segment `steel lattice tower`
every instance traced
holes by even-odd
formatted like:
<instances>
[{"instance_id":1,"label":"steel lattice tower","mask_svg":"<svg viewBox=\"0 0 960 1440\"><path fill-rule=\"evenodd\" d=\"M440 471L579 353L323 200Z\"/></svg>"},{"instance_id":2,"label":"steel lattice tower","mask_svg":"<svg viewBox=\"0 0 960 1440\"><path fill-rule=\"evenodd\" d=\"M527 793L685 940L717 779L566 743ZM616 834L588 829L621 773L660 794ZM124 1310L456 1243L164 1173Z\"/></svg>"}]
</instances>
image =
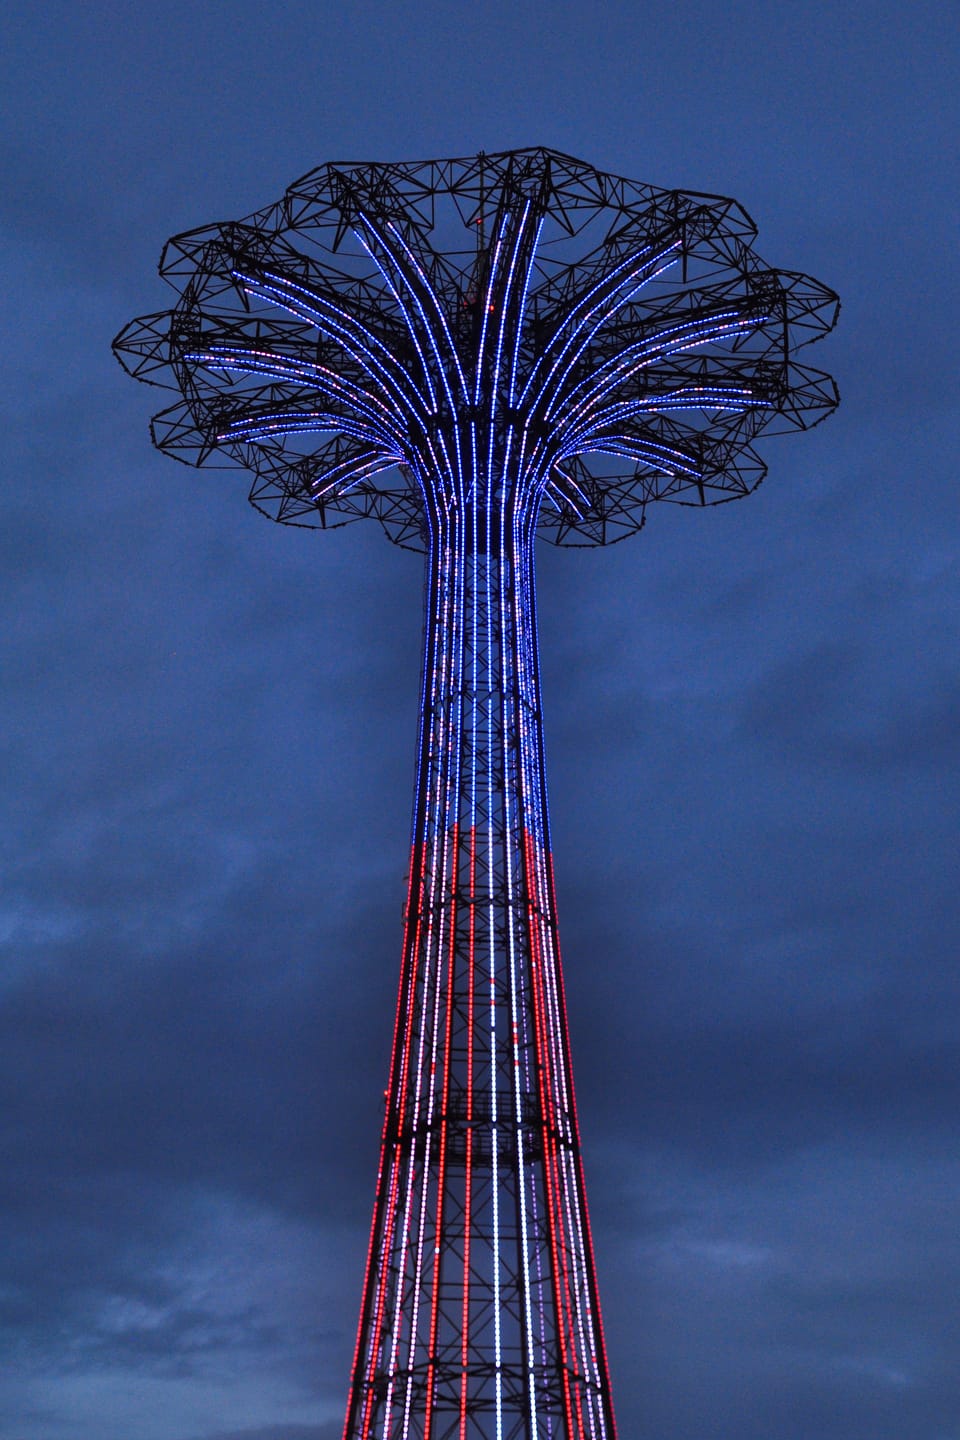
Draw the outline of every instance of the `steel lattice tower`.
<instances>
[{"instance_id":1,"label":"steel lattice tower","mask_svg":"<svg viewBox=\"0 0 960 1440\"><path fill-rule=\"evenodd\" d=\"M754 224L731 200L631 183L545 149L413 164L329 164L307 174L272 208L171 240L160 269L179 294L173 309L130 323L114 346L131 375L178 389L182 399L152 422L155 444L189 463L233 463L253 472L252 503L280 521L329 528L374 515L397 543L426 551L424 659L412 842L397 1013L376 1197L344 1440L510 1440L517 1436L601 1440L615 1433L586 1203L561 976L544 770L534 588L534 536L564 544L607 544L639 529L651 500L703 505L750 493L765 472L750 443L762 431L809 428L837 404L832 380L795 362L795 350L832 328L837 297L808 277L767 268L751 250Z\"/></svg>"}]
</instances>

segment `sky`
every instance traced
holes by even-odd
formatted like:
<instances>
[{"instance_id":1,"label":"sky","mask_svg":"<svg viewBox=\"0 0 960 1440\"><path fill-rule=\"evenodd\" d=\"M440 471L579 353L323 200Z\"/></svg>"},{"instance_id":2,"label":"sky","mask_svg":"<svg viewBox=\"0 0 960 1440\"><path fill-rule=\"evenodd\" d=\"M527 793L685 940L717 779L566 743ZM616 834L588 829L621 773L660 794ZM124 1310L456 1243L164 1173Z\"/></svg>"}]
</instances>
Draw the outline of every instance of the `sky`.
<instances>
[{"instance_id":1,"label":"sky","mask_svg":"<svg viewBox=\"0 0 960 1440\"><path fill-rule=\"evenodd\" d=\"M653 506L642 535L608 551L542 551L538 561L545 721L560 917L585 1163L616 1410L626 1440L960 1440L957 878L958 572L956 321L958 14L952 3L504 3L68 3L8 1L0 18L3 514L0 547L0 1440L336 1440L342 1423L374 1184L399 951L418 693L422 564L367 525L325 535L271 525L248 506L242 475L185 469L150 449L146 422L164 400L123 376L109 342L127 320L170 303L155 266L167 236L271 204L294 178L328 159L406 160L545 144L648 184L732 195L755 217L764 260L818 277L843 298L839 329L808 358L838 377L841 409L814 432L760 445L770 476L750 499L704 512Z\"/></svg>"}]
</instances>

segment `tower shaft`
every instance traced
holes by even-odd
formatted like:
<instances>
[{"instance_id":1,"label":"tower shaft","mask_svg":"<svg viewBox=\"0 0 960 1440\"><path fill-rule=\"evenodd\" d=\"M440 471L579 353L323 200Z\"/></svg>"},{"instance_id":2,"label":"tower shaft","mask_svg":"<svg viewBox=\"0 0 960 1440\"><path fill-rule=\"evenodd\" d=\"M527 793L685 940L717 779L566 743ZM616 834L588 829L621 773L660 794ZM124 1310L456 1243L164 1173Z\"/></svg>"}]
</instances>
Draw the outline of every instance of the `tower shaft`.
<instances>
[{"instance_id":1,"label":"tower shaft","mask_svg":"<svg viewBox=\"0 0 960 1440\"><path fill-rule=\"evenodd\" d=\"M411 862L400 981L381 1161L344 1440L437 1440L525 1436L612 1440L614 1430L583 1182L560 966L544 775L532 552L538 500L510 486L481 502L430 505L423 682Z\"/></svg>"}]
</instances>

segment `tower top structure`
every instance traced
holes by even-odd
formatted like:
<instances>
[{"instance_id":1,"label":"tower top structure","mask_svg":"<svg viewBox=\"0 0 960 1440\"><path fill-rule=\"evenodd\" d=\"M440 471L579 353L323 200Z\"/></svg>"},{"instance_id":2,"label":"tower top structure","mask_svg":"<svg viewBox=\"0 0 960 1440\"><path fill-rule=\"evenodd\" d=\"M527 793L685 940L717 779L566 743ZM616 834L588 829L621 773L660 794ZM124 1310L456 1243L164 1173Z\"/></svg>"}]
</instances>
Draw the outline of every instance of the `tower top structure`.
<instances>
[{"instance_id":1,"label":"tower top structure","mask_svg":"<svg viewBox=\"0 0 960 1440\"><path fill-rule=\"evenodd\" d=\"M117 356L132 376L177 390L181 400L155 417L151 431L158 448L188 463L237 465L253 474L252 504L277 521L329 529L372 515L401 546L426 548L425 469L453 472L458 447L475 443L495 462L507 454L526 466L539 499L538 533L563 546L607 544L639 530L651 500L703 506L747 495L766 474L753 443L760 434L811 427L838 404L831 377L797 362L796 352L831 329L839 306L834 293L808 276L766 266L751 249L757 227L732 199L629 182L548 148L532 148L458 159L403 163L341 162L319 166L291 185L279 202L244 219L188 231L167 243L159 271L178 294L173 308L132 322L114 342Z\"/></svg>"}]
</instances>

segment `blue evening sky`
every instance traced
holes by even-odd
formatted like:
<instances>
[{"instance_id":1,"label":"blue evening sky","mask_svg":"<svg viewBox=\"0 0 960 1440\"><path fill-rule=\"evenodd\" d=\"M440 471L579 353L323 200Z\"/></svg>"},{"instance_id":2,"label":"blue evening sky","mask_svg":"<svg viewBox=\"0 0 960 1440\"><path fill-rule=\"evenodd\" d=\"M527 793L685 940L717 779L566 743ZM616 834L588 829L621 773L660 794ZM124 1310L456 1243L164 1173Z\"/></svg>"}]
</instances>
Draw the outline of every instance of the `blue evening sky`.
<instances>
[{"instance_id":1,"label":"blue evening sky","mask_svg":"<svg viewBox=\"0 0 960 1440\"><path fill-rule=\"evenodd\" d=\"M542 552L540 586L547 748L574 1058L615 1403L626 1440L960 1440L958 833L957 173L960 13L954 3L501 3L7 2L0 17L4 415L0 733L0 1437L4 1440L337 1440L346 1398L392 1023L418 694L421 564L364 525L326 536L271 526L248 507L237 474L190 471L151 451L146 428L155 397L123 376L108 346L127 319L170 303L155 264L168 235L268 205L302 172L330 159L415 159L544 144L647 183L733 195L755 217L765 260L819 277L843 297L839 330L809 358L838 376L842 409L819 430L762 447L771 473L755 497L708 512L654 509L642 536L608 552Z\"/></svg>"}]
</instances>

